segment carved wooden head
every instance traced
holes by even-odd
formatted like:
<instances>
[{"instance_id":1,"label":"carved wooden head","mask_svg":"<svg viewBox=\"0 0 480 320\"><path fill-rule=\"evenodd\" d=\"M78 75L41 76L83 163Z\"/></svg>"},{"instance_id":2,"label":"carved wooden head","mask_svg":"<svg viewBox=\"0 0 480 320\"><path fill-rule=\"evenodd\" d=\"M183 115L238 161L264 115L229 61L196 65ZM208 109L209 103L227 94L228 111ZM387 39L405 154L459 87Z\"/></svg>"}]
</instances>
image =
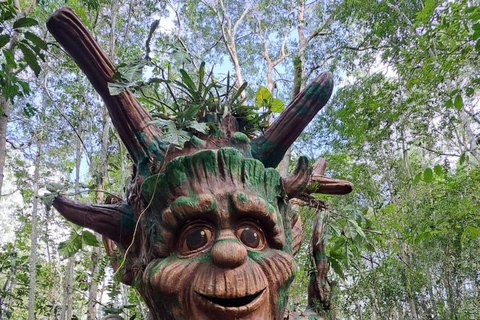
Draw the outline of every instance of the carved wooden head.
<instances>
[{"instance_id":1,"label":"carved wooden head","mask_svg":"<svg viewBox=\"0 0 480 320\"><path fill-rule=\"evenodd\" d=\"M65 8L55 13L46 24L50 31L85 73L105 102L112 120L134 163L134 173L124 202L113 205L95 205L74 202L61 195L54 200L54 207L70 221L95 230L115 243L124 256L124 262L116 261L115 268L120 268L122 282L136 287L148 305L153 319L281 319L284 312L289 286L293 278L293 257L300 247L302 238L301 222L298 213L290 206L290 199L302 192L349 193L352 186L349 182L328 179L320 175L313 174L306 158L301 157L295 171L288 177L281 177L275 169L286 151L331 95L333 84L331 73L323 73L295 98L275 122L259 137L251 141L242 132L236 132L234 118L228 115L219 124L225 134L220 138L205 136L194 137L180 150L166 144L162 139L162 132L151 125L151 118L129 91L111 97L107 87L107 82L113 82L114 67L71 9ZM107 250L112 251L111 241L107 241Z\"/></svg>"},{"instance_id":2,"label":"carved wooden head","mask_svg":"<svg viewBox=\"0 0 480 320\"><path fill-rule=\"evenodd\" d=\"M236 148L221 148L217 150L200 151L192 155L178 157L167 164L165 172L149 177L142 185L141 192L146 202L151 198L150 206L146 208L144 222L149 228L148 235L153 258L142 274L135 277L151 291L157 293L153 298L156 305L164 305L170 314L178 319L279 319L283 313L289 285L293 278L292 239L302 235L292 236L292 222L299 222L282 195L281 177L275 169L266 169L259 160L245 158ZM301 228L295 228L296 232L301 232Z\"/></svg>"}]
</instances>

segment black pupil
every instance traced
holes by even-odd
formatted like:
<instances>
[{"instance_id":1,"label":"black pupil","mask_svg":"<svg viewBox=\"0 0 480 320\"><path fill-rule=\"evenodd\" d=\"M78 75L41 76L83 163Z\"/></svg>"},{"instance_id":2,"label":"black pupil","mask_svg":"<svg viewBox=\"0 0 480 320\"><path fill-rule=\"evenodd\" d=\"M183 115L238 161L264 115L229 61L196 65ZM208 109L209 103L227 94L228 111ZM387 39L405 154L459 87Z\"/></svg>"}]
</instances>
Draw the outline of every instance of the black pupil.
<instances>
[{"instance_id":1,"label":"black pupil","mask_svg":"<svg viewBox=\"0 0 480 320\"><path fill-rule=\"evenodd\" d=\"M258 234L253 230L249 228L244 228L244 229L241 234L240 240L245 244L248 246L255 248L258 247L260 240Z\"/></svg>"},{"instance_id":2,"label":"black pupil","mask_svg":"<svg viewBox=\"0 0 480 320\"><path fill-rule=\"evenodd\" d=\"M203 246L207 243L207 234L205 230L204 229L200 229L194 231L187 236L186 241L187 248L190 250L194 250L199 248Z\"/></svg>"}]
</instances>

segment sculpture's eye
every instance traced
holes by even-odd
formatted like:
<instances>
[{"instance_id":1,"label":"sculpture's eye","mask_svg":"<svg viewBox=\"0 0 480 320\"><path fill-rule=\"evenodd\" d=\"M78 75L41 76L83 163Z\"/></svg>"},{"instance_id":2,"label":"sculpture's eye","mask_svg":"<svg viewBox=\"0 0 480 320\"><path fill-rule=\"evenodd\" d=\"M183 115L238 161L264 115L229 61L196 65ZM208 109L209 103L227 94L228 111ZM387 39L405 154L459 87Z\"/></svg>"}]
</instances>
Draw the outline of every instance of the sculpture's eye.
<instances>
[{"instance_id":1,"label":"sculpture's eye","mask_svg":"<svg viewBox=\"0 0 480 320\"><path fill-rule=\"evenodd\" d=\"M254 249L262 249L264 245L264 239L262 231L258 228L250 224L246 224L248 225L244 225L237 229L236 234L239 239L247 246Z\"/></svg>"},{"instance_id":2,"label":"sculpture's eye","mask_svg":"<svg viewBox=\"0 0 480 320\"><path fill-rule=\"evenodd\" d=\"M210 243L213 234L212 230L205 226L196 226L198 227L188 228L184 234L183 238L182 251L185 253L191 253L192 251L196 251L204 247Z\"/></svg>"}]
</instances>

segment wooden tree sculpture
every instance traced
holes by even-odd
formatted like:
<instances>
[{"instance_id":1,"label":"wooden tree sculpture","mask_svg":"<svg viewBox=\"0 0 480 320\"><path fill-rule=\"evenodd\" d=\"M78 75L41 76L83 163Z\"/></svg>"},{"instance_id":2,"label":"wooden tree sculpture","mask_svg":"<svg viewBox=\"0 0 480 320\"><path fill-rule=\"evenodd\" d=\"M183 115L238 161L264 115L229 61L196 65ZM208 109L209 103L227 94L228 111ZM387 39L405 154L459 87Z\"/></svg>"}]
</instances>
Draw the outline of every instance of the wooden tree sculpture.
<instances>
[{"instance_id":1,"label":"wooden tree sculpture","mask_svg":"<svg viewBox=\"0 0 480 320\"><path fill-rule=\"evenodd\" d=\"M235 118L228 114L218 124L223 134L221 138L197 134L181 150L162 141L162 131L151 124L152 118L129 91L111 96L106 83L113 82L114 67L72 10L65 7L54 14L47 23L48 29L75 61L104 100L113 123L130 155L134 165L132 178L125 201L116 204L102 205L79 203L60 195L54 199L54 207L68 220L104 235L107 252L112 253L113 242L123 255L121 263L114 261L114 268L120 268L121 281L136 288L150 309L152 319L283 319L289 286L293 278L293 257L300 247L303 236L299 214L292 207L289 200L303 193L345 194L352 190L352 183L323 177L324 163L319 164L313 174L306 157L301 157L295 170L289 177L281 177L275 169L287 149L330 97L333 85L332 76L328 73L321 74L301 93L296 97L279 117L261 136L251 141L245 134L237 131ZM318 279L313 279L309 291L312 300L318 295ZM290 319L299 319L306 315L289 314ZM307 319L316 318L311 311Z\"/></svg>"}]
</instances>

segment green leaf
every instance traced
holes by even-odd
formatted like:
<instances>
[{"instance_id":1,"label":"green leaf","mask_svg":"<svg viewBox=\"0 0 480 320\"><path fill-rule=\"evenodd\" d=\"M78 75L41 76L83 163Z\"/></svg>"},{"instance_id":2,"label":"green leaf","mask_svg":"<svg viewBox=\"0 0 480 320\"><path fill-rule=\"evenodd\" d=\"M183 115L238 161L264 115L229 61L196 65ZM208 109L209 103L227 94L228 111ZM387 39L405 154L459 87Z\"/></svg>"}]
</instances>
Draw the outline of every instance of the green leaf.
<instances>
[{"instance_id":1,"label":"green leaf","mask_svg":"<svg viewBox=\"0 0 480 320\"><path fill-rule=\"evenodd\" d=\"M454 104L454 105L457 110L461 110L463 107L463 100L461 95L459 94L455 97Z\"/></svg>"},{"instance_id":2,"label":"green leaf","mask_svg":"<svg viewBox=\"0 0 480 320\"><path fill-rule=\"evenodd\" d=\"M475 30L475 31L472 37L473 40L478 40L480 37L480 30Z\"/></svg>"},{"instance_id":3,"label":"green leaf","mask_svg":"<svg viewBox=\"0 0 480 320\"><path fill-rule=\"evenodd\" d=\"M438 164L434 166L434 171L438 176L442 176L443 174L443 167L439 164Z\"/></svg>"},{"instance_id":4,"label":"green leaf","mask_svg":"<svg viewBox=\"0 0 480 320\"><path fill-rule=\"evenodd\" d=\"M82 249L82 239L75 233L73 233L69 240L60 243L58 248L60 255L66 258L72 257L75 254Z\"/></svg>"},{"instance_id":5,"label":"green leaf","mask_svg":"<svg viewBox=\"0 0 480 320\"><path fill-rule=\"evenodd\" d=\"M421 172L419 173L415 176L413 180L413 184L416 184L422 179L423 173Z\"/></svg>"},{"instance_id":6,"label":"green leaf","mask_svg":"<svg viewBox=\"0 0 480 320\"><path fill-rule=\"evenodd\" d=\"M480 52L480 39L478 39L475 45L475 48L477 52Z\"/></svg>"},{"instance_id":7,"label":"green leaf","mask_svg":"<svg viewBox=\"0 0 480 320\"><path fill-rule=\"evenodd\" d=\"M161 139L166 142L178 146L180 149L183 148L185 142L189 141L191 137L191 133L177 128L175 122L171 120L156 119L156 120L149 122L153 125L159 127L164 130L164 134Z\"/></svg>"},{"instance_id":8,"label":"green leaf","mask_svg":"<svg viewBox=\"0 0 480 320\"><path fill-rule=\"evenodd\" d=\"M28 18L24 17L26 18L21 18L15 21L13 25L14 29L16 29L24 27L28 27L33 26L38 24L38 23L35 19L31 18Z\"/></svg>"},{"instance_id":9,"label":"green leaf","mask_svg":"<svg viewBox=\"0 0 480 320\"><path fill-rule=\"evenodd\" d=\"M57 183L47 183L46 186L45 186L48 191L52 192L56 192L61 191L66 189L65 185Z\"/></svg>"},{"instance_id":10,"label":"green leaf","mask_svg":"<svg viewBox=\"0 0 480 320\"><path fill-rule=\"evenodd\" d=\"M463 165L464 161L465 163L466 158L466 154L464 153L462 153L459 159L459 164L462 165Z\"/></svg>"},{"instance_id":11,"label":"green leaf","mask_svg":"<svg viewBox=\"0 0 480 320\"><path fill-rule=\"evenodd\" d=\"M187 110L183 112L183 118L187 121L189 121L195 118L195 117L198 113L201 107L200 105L191 105Z\"/></svg>"},{"instance_id":12,"label":"green leaf","mask_svg":"<svg viewBox=\"0 0 480 320\"><path fill-rule=\"evenodd\" d=\"M266 87L260 86L255 95L255 105L258 110L260 108L269 102L272 98L272 96L269 90Z\"/></svg>"},{"instance_id":13,"label":"green leaf","mask_svg":"<svg viewBox=\"0 0 480 320\"><path fill-rule=\"evenodd\" d=\"M55 199L58 195L57 193L46 193L46 194L40 197L40 198L43 202L45 206L45 210L48 212L49 212L52 206Z\"/></svg>"},{"instance_id":14,"label":"green leaf","mask_svg":"<svg viewBox=\"0 0 480 320\"><path fill-rule=\"evenodd\" d=\"M4 35L0 35L0 48L1 48L6 45L9 41L10 40L10 36L6 34L2 34Z\"/></svg>"},{"instance_id":15,"label":"green leaf","mask_svg":"<svg viewBox=\"0 0 480 320\"><path fill-rule=\"evenodd\" d=\"M281 113L284 109L285 105L284 104L280 99L275 98L272 100L271 107L271 111L277 113Z\"/></svg>"},{"instance_id":16,"label":"green leaf","mask_svg":"<svg viewBox=\"0 0 480 320\"><path fill-rule=\"evenodd\" d=\"M433 172L431 168L426 168L424 171L423 176L423 180L428 183L432 182L433 180Z\"/></svg>"},{"instance_id":17,"label":"green leaf","mask_svg":"<svg viewBox=\"0 0 480 320\"><path fill-rule=\"evenodd\" d=\"M348 223L345 230L345 236L349 238L353 239L358 235L362 238L366 238L365 234L362 229L355 220L349 219L347 221Z\"/></svg>"},{"instance_id":18,"label":"green leaf","mask_svg":"<svg viewBox=\"0 0 480 320\"><path fill-rule=\"evenodd\" d=\"M149 63L145 60L141 59L138 59L133 62L121 68L121 73L124 79L128 82L132 83L134 82L142 79L143 71L144 67Z\"/></svg>"},{"instance_id":19,"label":"green leaf","mask_svg":"<svg viewBox=\"0 0 480 320\"><path fill-rule=\"evenodd\" d=\"M27 39L33 44L41 49L46 50L48 49L47 43L40 38L36 35L31 32L27 31L24 35L26 39Z\"/></svg>"},{"instance_id":20,"label":"green leaf","mask_svg":"<svg viewBox=\"0 0 480 320\"><path fill-rule=\"evenodd\" d=\"M180 70L180 71L182 78L183 83L187 85L191 90L195 92L197 90L196 86L190 76L185 70L181 69Z\"/></svg>"},{"instance_id":21,"label":"green leaf","mask_svg":"<svg viewBox=\"0 0 480 320\"><path fill-rule=\"evenodd\" d=\"M82 240L85 245L88 245L98 247L99 245L99 243L95 235L88 231L84 230L82 233Z\"/></svg>"},{"instance_id":22,"label":"green leaf","mask_svg":"<svg viewBox=\"0 0 480 320\"><path fill-rule=\"evenodd\" d=\"M344 276L343 270L341 266L337 260L331 257L330 256L329 262L331 266L335 273L343 279L345 279L345 274Z\"/></svg>"},{"instance_id":23,"label":"green leaf","mask_svg":"<svg viewBox=\"0 0 480 320\"><path fill-rule=\"evenodd\" d=\"M196 121L191 121L187 123L187 128L191 128L199 132L206 134L208 133L209 126L205 123L201 123Z\"/></svg>"},{"instance_id":24,"label":"green leaf","mask_svg":"<svg viewBox=\"0 0 480 320\"><path fill-rule=\"evenodd\" d=\"M27 63L34 72L36 76L38 76L41 70L41 68L38 63L36 54L30 49L28 47L21 43L19 43L18 46L22 52L24 56L24 58Z\"/></svg>"},{"instance_id":25,"label":"green leaf","mask_svg":"<svg viewBox=\"0 0 480 320\"><path fill-rule=\"evenodd\" d=\"M118 95L123 92L128 88L132 86L134 84L130 83L117 82L113 83L109 82L107 84L109 91L110 95L114 96L117 95Z\"/></svg>"},{"instance_id":26,"label":"green leaf","mask_svg":"<svg viewBox=\"0 0 480 320\"><path fill-rule=\"evenodd\" d=\"M9 49L4 49L3 52L5 59L7 68L8 67L16 68L17 67L17 63L15 61L12 51Z\"/></svg>"}]
</instances>

